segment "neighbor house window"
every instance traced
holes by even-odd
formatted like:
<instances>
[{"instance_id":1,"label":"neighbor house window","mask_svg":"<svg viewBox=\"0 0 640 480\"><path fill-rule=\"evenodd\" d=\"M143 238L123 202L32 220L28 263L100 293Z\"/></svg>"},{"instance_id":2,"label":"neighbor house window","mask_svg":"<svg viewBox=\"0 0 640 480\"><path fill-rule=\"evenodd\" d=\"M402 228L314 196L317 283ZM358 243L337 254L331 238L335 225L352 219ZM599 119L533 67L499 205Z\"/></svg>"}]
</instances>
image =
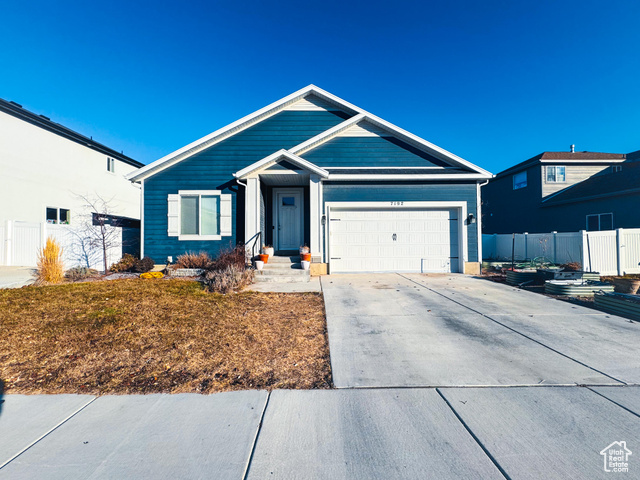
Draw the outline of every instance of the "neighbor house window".
<instances>
[{"instance_id":1,"label":"neighbor house window","mask_svg":"<svg viewBox=\"0 0 640 480\"><path fill-rule=\"evenodd\" d=\"M70 210L60 208L46 207L46 222L50 224L70 224Z\"/></svg>"},{"instance_id":2,"label":"neighbor house window","mask_svg":"<svg viewBox=\"0 0 640 480\"><path fill-rule=\"evenodd\" d=\"M546 166L546 183L560 183L565 182L565 166Z\"/></svg>"},{"instance_id":3,"label":"neighbor house window","mask_svg":"<svg viewBox=\"0 0 640 480\"><path fill-rule=\"evenodd\" d=\"M605 213L603 214L592 214L586 216L586 225L587 231L594 231L613 230L613 213Z\"/></svg>"},{"instance_id":4,"label":"neighbor house window","mask_svg":"<svg viewBox=\"0 0 640 480\"><path fill-rule=\"evenodd\" d=\"M168 236L178 236L180 240L217 240L224 236L231 235L231 195L222 193L216 190L210 191L181 191L177 194L169 194L168 199Z\"/></svg>"},{"instance_id":5,"label":"neighbor house window","mask_svg":"<svg viewBox=\"0 0 640 480\"><path fill-rule=\"evenodd\" d=\"M115 160L112 158L107 157L107 171L113 173L115 172Z\"/></svg>"},{"instance_id":6,"label":"neighbor house window","mask_svg":"<svg viewBox=\"0 0 640 480\"><path fill-rule=\"evenodd\" d=\"M525 171L523 172L517 173L513 175L513 190L523 188L527 186L527 172Z\"/></svg>"},{"instance_id":7,"label":"neighbor house window","mask_svg":"<svg viewBox=\"0 0 640 480\"><path fill-rule=\"evenodd\" d=\"M622 170L622 166L620 165L615 165L611 167L613 168L612 169L613 173L621 172Z\"/></svg>"}]
</instances>

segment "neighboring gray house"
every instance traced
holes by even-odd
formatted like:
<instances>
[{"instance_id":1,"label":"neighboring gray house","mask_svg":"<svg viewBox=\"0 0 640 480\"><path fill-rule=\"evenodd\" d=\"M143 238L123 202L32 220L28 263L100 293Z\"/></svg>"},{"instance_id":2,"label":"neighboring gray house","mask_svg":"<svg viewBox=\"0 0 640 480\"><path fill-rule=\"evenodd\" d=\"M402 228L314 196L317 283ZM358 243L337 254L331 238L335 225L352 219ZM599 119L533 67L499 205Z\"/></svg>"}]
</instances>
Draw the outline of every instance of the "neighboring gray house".
<instances>
[{"instance_id":1,"label":"neighboring gray house","mask_svg":"<svg viewBox=\"0 0 640 480\"><path fill-rule=\"evenodd\" d=\"M329 264L330 273L380 271L480 272L479 211L480 185L492 177L490 173L315 86L311 85L241 119L129 175L130 180L141 184L143 195L143 253L158 262L188 252L206 251L213 255L230 246L243 243L250 247L256 242L274 245L277 254L289 255L305 244L310 247L313 262Z\"/></svg>"},{"instance_id":2,"label":"neighboring gray house","mask_svg":"<svg viewBox=\"0 0 640 480\"><path fill-rule=\"evenodd\" d=\"M640 228L640 160L640 151L627 155L621 154L590 152L574 152L572 146L572 152L545 152L497 174L483 190L483 234L524 233L541 233L554 231L607 230L618 228Z\"/></svg>"}]
</instances>

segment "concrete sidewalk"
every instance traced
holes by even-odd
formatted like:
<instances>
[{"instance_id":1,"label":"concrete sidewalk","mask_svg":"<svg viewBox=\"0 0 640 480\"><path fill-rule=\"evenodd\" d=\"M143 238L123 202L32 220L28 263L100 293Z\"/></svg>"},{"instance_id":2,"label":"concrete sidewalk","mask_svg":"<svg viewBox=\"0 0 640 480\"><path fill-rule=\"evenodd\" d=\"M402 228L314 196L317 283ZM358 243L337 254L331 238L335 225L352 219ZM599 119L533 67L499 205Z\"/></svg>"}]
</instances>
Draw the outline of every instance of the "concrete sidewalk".
<instances>
[{"instance_id":1,"label":"concrete sidewalk","mask_svg":"<svg viewBox=\"0 0 640 480\"><path fill-rule=\"evenodd\" d=\"M389 478L498 479L611 478L604 470L600 451L615 441L625 441L632 452L640 451L640 387L542 387L358 389L265 392L261 391L228 392L206 396L196 394L98 397L69 395L37 396L6 395L0 418L0 479L103 479L112 478L167 479L213 478L228 479L257 478L351 479ZM631 455L628 478L640 477L640 461Z\"/></svg>"},{"instance_id":2,"label":"concrete sidewalk","mask_svg":"<svg viewBox=\"0 0 640 480\"><path fill-rule=\"evenodd\" d=\"M33 276L35 272L35 269L31 267L22 267L0 266L0 288L18 288L33 283L34 279Z\"/></svg>"}]
</instances>

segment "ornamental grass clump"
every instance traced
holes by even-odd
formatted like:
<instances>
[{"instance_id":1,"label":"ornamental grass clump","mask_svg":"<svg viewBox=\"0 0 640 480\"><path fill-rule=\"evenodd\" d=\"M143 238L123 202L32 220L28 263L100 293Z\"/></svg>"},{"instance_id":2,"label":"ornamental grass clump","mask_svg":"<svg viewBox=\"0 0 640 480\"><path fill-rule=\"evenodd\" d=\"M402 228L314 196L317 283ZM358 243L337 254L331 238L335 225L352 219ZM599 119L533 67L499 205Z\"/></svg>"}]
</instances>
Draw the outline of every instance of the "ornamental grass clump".
<instances>
[{"instance_id":1,"label":"ornamental grass clump","mask_svg":"<svg viewBox=\"0 0 640 480\"><path fill-rule=\"evenodd\" d=\"M194 253L192 252L188 252L184 254L177 257L175 265L176 268L189 269L207 269L211 266L212 260L210 256L205 252Z\"/></svg>"},{"instance_id":2,"label":"ornamental grass clump","mask_svg":"<svg viewBox=\"0 0 640 480\"><path fill-rule=\"evenodd\" d=\"M54 239L49 237L46 242L45 247L42 248L38 255L36 275L38 283L58 284L62 282L64 270L62 256L63 250L59 243Z\"/></svg>"}]
</instances>

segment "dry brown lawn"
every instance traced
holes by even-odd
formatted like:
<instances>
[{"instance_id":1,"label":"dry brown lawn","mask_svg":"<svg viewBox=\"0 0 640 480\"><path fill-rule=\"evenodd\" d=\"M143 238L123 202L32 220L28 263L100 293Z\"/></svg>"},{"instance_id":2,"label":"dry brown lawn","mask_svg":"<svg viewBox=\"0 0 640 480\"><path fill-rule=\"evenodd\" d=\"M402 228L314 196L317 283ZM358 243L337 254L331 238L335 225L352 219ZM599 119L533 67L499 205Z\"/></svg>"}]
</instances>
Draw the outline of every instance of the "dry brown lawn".
<instances>
[{"instance_id":1,"label":"dry brown lawn","mask_svg":"<svg viewBox=\"0 0 640 480\"><path fill-rule=\"evenodd\" d=\"M0 377L7 393L76 393L107 394L196 392L207 393L228 390L290 388L298 389L331 388L331 376L323 300L320 294L268 294L248 292L223 296L205 292L198 282L182 280L151 280L130 279L8 290L0 290Z\"/></svg>"}]
</instances>

